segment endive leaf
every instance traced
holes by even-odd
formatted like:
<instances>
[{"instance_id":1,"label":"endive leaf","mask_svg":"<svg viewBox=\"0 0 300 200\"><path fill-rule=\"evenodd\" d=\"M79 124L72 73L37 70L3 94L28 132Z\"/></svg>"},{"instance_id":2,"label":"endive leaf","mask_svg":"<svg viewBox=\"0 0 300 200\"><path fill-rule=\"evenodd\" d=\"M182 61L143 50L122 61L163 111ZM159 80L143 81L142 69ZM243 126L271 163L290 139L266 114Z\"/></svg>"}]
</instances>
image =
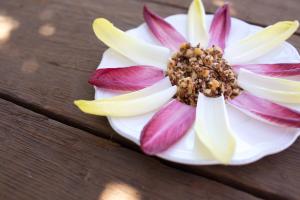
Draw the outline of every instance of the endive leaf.
<instances>
[{"instance_id":1,"label":"endive leaf","mask_svg":"<svg viewBox=\"0 0 300 200\"><path fill-rule=\"evenodd\" d=\"M238 73L239 70L241 69L245 69L250 71L256 73L269 76L278 77L284 77L300 75L300 63L282 63L278 64L248 64L234 65L232 66L234 70Z\"/></svg>"},{"instance_id":2,"label":"endive leaf","mask_svg":"<svg viewBox=\"0 0 300 200\"><path fill-rule=\"evenodd\" d=\"M163 90L165 90L171 87L172 87L172 85L169 79L169 77L167 77L162 80L154 84L153 85L138 91L133 92L121 95L103 99L97 100L94 101L99 101L101 102L106 100L111 101L116 101L131 100L140 98L148 96L152 94L157 93Z\"/></svg>"},{"instance_id":3,"label":"endive leaf","mask_svg":"<svg viewBox=\"0 0 300 200\"><path fill-rule=\"evenodd\" d=\"M272 102L265 99L260 98L253 95L248 92L242 92L241 94L233 99L228 101L228 103L248 115L257 119L273 124L281 126L294 127L300 128L300 114L299 112L278 104Z\"/></svg>"},{"instance_id":4,"label":"endive leaf","mask_svg":"<svg viewBox=\"0 0 300 200\"><path fill-rule=\"evenodd\" d=\"M298 81L294 81L286 79L281 78L271 77L254 73L248 70L244 69L240 69L239 73L238 74L238 81L248 83L259 86L264 87L271 89L294 92L300 92L300 82Z\"/></svg>"},{"instance_id":5,"label":"endive leaf","mask_svg":"<svg viewBox=\"0 0 300 200\"><path fill-rule=\"evenodd\" d=\"M238 76L238 84L244 89L262 98L278 102L287 103L300 103L300 82L278 78L270 77L257 74L244 69L240 69Z\"/></svg>"},{"instance_id":6,"label":"endive leaf","mask_svg":"<svg viewBox=\"0 0 300 200\"><path fill-rule=\"evenodd\" d=\"M214 15L214 16L210 29L209 34L210 32L210 37L209 46L211 46L215 45L220 47L224 50L225 49L227 40L230 32L231 26L231 20L230 13L230 9L228 4L225 4L225 5L219 8Z\"/></svg>"},{"instance_id":7,"label":"endive leaf","mask_svg":"<svg viewBox=\"0 0 300 200\"><path fill-rule=\"evenodd\" d=\"M90 101L80 100L73 102L84 112L90 114L103 116L122 117L126 117L135 116L147 113L155 110L159 108L170 101L172 97L176 94L177 89L175 85L171 87L166 89L148 96L143 97L135 99L125 100L116 100L110 99L98 100Z\"/></svg>"},{"instance_id":8,"label":"endive leaf","mask_svg":"<svg viewBox=\"0 0 300 200\"><path fill-rule=\"evenodd\" d=\"M208 42L208 34L206 29L205 10L201 0L193 0L189 8L188 15L188 34L190 43L194 46L195 46L200 43L201 47L206 47Z\"/></svg>"},{"instance_id":9,"label":"endive leaf","mask_svg":"<svg viewBox=\"0 0 300 200\"><path fill-rule=\"evenodd\" d=\"M232 64L239 64L248 62L262 56L267 53L281 44L286 40L298 29L299 25L299 21L282 21L284 22L279 22L260 31L228 47L225 51L225 58Z\"/></svg>"},{"instance_id":10,"label":"endive leaf","mask_svg":"<svg viewBox=\"0 0 300 200\"><path fill-rule=\"evenodd\" d=\"M196 114L196 119L195 128L198 138L217 160L224 164L228 164L231 160L236 148L236 142L231 129L230 126L224 98L223 96L217 98L213 98L207 97L200 93L198 99Z\"/></svg>"},{"instance_id":11,"label":"endive leaf","mask_svg":"<svg viewBox=\"0 0 300 200\"><path fill-rule=\"evenodd\" d=\"M145 126L142 132L140 140L142 150L147 154L154 155L162 152L166 150L174 144L184 136L194 123L196 110L194 107L184 104L175 99L160 109Z\"/></svg>"},{"instance_id":12,"label":"endive leaf","mask_svg":"<svg viewBox=\"0 0 300 200\"><path fill-rule=\"evenodd\" d=\"M100 88L110 89L115 90L130 91L134 91L142 89L152 85L157 82L164 78L164 74L163 70L154 67L146 66L129 66L131 67L115 68L105 68L97 69L90 78L89 83Z\"/></svg>"},{"instance_id":13,"label":"endive leaf","mask_svg":"<svg viewBox=\"0 0 300 200\"><path fill-rule=\"evenodd\" d=\"M182 43L186 43L185 39L172 25L167 22L162 18L149 10L146 6L144 6L144 10L143 15L144 13L144 19L150 30L153 34L159 41L162 45L168 48L173 51L178 51L179 48Z\"/></svg>"},{"instance_id":14,"label":"endive leaf","mask_svg":"<svg viewBox=\"0 0 300 200\"><path fill-rule=\"evenodd\" d=\"M129 35L126 33L118 29L111 23L107 19L99 18L94 21L93 26L94 31L97 37L108 46L130 59L138 64L142 64L154 66L159 67L165 70L170 54L169 49L150 44L144 41Z\"/></svg>"}]
</instances>

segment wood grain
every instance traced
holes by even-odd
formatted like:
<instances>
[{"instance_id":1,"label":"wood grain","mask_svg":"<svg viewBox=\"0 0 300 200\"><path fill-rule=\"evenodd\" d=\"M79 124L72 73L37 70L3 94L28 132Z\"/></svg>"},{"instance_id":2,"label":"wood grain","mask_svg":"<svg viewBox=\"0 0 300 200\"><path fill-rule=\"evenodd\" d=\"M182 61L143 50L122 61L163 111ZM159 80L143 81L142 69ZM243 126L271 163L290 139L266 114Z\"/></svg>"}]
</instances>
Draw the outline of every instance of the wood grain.
<instances>
[{"instance_id":1,"label":"wood grain","mask_svg":"<svg viewBox=\"0 0 300 200\"><path fill-rule=\"evenodd\" d=\"M202 0L205 6L207 12L214 13L216 9L220 6L224 4L224 2L229 2L231 6L232 16L239 18L248 22L256 24L265 26L273 24L279 21L292 20L300 20L299 4L299 0L284 0L286 1L278 0L218 0ZM191 1L173 0L141 0L148 2L156 2L160 4L171 6L176 8L180 8L187 9ZM296 32L300 35L300 29Z\"/></svg>"},{"instance_id":2,"label":"wood grain","mask_svg":"<svg viewBox=\"0 0 300 200\"><path fill-rule=\"evenodd\" d=\"M44 116L37 114L6 101L0 99L0 113L1 117L0 126L0 199L7 200L20 199L27 200L44 199L42 200L67 199L90 200L130 199L134 200L145 199L249 199L256 199L255 197L207 179L167 167L152 159L139 154L108 141L52 120Z\"/></svg>"},{"instance_id":3,"label":"wood grain","mask_svg":"<svg viewBox=\"0 0 300 200\"><path fill-rule=\"evenodd\" d=\"M130 145L127 141L116 134L110 127L105 118L89 116L82 113L76 109L72 102L76 99L93 99L93 88L86 83L91 72L95 69L102 54L106 47L95 38L90 26L93 19L99 16L109 18L119 27L125 30L139 25L142 21L141 9L145 1L131 0L124 1L120 0L88 0L84 1L76 0L29 0L25 2L21 0L12 0L8 1L0 1L0 15L18 22L18 27L12 31L9 39L0 43L0 97L4 98L41 113L62 122L82 129L99 136L110 139L124 145ZM190 170L194 172L256 194L262 197L283 198L297 199L300 195L300 191L297 189L300 183L299 170L299 143L296 143L291 149L283 153L268 158L249 166L239 167L181 167L186 170ZM161 15L166 16L177 13L186 13L182 6L171 6L148 2L149 7ZM300 36L294 36L291 40L296 47L300 50ZM239 12L241 16L247 17L243 13ZM275 8L280 4L273 4Z\"/></svg>"},{"instance_id":4,"label":"wood grain","mask_svg":"<svg viewBox=\"0 0 300 200\"><path fill-rule=\"evenodd\" d=\"M91 28L92 21L97 17L106 17L115 23L115 25L123 29L131 28L143 22L143 18L141 12L143 4L133 0L129 0L125 3L121 0L110 1L106 0L99 1L95 0L82 1L78 0L73 1L67 0L62 1L56 0L51 1L35 0L29 0L25 3L20 0L13 0L11 1L1 1L0 6L3 10L3 16L10 18L16 21L19 25L17 29L11 32L10 38L0 46L0 72L3 76L0 79L0 85L4 85L0 89L1 96L8 95L14 98L19 98L46 111L59 118L66 118L81 127L86 127L89 131L107 138L122 140L110 127L106 118L88 116L83 114L74 106L73 101L77 99L92 99L94 90L87 82L90 75L95 69L99 62L103 52L107 47L97 40ZM55 28L55 32L52 36L47 36L40 34L40 28L49 25ZM165 10L163 14L168 15L181 10ZM150 3L150 7L162 10L160 5ZM118 10L118 15L111 13L111 10Z\"/></svg>"}]
</instances>

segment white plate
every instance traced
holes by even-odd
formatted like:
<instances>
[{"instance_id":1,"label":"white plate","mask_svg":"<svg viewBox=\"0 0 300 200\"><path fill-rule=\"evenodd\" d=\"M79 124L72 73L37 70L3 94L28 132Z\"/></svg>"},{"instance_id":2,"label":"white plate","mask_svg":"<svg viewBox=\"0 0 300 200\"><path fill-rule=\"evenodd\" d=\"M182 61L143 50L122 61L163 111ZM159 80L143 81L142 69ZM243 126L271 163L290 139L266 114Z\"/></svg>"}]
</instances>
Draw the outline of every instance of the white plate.
<instances>
[{"instance_id":1,"label":"white plate","mask_svg":"<svg viewBox=\"0 0 300 200\"><path fill-rule=\"evenodd\" d=\"M247 164L258 160L265 156L279 152L287 148L296 140L300 133L299 129L289 128L285 128L269 125L251 118L234 109L228 105L228 111L232 128L236 134L237 142L237 146L236 151L230 164L237 165ZM205 165L218 164L195 140L195 133L192 128L179 142L166 151L157 156L173 162L196 165ZM124 137L138 144L141 131L144 126L155 112L140 116L127 118L108 118L110 123L114 130ZM284 43L280 47L266 55L251 62L254 63L262 63L299 62L300 58L296 49L288 43ZM228 41L228 45L253 33L261 29L261 27L248 24L240 20L233 18L231 33ZM134 65L134 63L109 48L104 54L99 67L117 67ZM151 43L160 45L151 34L145 24L129 31L128 33ZM187 15L174 15L165 19L174 26L182 35L187 36L186 19ZM98 99L118 94L115 92L96 88L95 98ZM212 15L207 15L207 26L210 27Z\"/></svg>"}]
</instances>

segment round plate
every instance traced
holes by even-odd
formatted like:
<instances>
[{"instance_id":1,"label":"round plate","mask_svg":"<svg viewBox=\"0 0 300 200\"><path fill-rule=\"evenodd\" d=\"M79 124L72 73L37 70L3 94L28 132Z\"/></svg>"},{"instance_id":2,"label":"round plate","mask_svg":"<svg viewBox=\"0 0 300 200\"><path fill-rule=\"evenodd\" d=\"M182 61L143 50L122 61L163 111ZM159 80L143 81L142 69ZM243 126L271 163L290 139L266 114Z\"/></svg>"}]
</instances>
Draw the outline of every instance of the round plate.
<instances>
[{"instance_id":1,"label":"round plate","mask_svg":"<svg viewBox=\"0 0 300 200\"><path fill-rule=\"evenodd\" d=\"M300 133L298 129L273 126L251 118L247 116L235 109L227 105L231 126L236 135L237 143L236 151L230 164L233 165L239 165L251 163L265 156L279 152L287 148L296 140ZM219 162L213 159L211 155L199 144L195 138L195 133L192 128L181 140L166 151L156 156L167 160L179 163L195 165L204 165L219 164ZM152 112L144 115L126 118L122 118L108 117L109 121L114 130L124 137L138 144L141 131L144 126L156 112ZM251 62L252 63L286 63L299 62L300 58L296 49L288 43L284 43L283 45L264 56ZM261 29L261 27L248 24L238 19L232 18L232 26L230 35L227 44L229 45ZM134 65L136 64L111 49L108 49L104 54L99 67L118 67ZM181 34L187 38L187 15L174 15L165 19L176 28ZM159 44L149 31L146 25L144 24L127 32L130 34L153 44ZM105 90L96 88L95 99L119 95L120 92ZM212 15L206 15L207 27L211 27Z\"/></svg>"}]
</instances>

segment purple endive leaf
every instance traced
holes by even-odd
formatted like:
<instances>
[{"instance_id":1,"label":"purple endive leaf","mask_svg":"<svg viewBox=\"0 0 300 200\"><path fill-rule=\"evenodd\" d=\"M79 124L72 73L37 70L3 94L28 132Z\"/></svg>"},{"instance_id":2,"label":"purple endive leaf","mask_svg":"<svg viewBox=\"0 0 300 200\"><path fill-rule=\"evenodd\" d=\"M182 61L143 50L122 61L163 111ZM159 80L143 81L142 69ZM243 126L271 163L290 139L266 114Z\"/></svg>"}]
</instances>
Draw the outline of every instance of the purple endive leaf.
<instances>
[{"instance_id":1,"label":"purple endive leaf","mask_svg":"<svg viewBox=\"0 0 300 200\"><path fill-rule=\"evenodd\" d=\"M116 90L127 91L134 91L139 90L154 84L164 78L164 72L158 68L147 66L130 66L132 67L114 68L108 68L98 69L94 72L89 80L89 83L100 88Z\"/></svg>"},{"instance_id":2,"label":"purple endive leaf","mask_svg":"<svg viewBox=\"0 0 300 200\"><path fill-rule=\"evenodd\" d=\"M227 4L225 4L225 5L218 9L214 15L214 16L210 29L209 34L210 32L210 37L209 46L213 46L214 45L218 46L224 50L225 49L227 40L230 32L231 26L231 21L229 5Z\"/></svg>"},{"instance_id":3,"label":"purple endive leaf","mask_svg":"<svg viewBox=\"0 0 300 200\"><path fill-rule=\"evenodd\" d=\"M295 127L300 128L300 112L278 104L272 102L268 100L257 97L247 92L243 92L238 96L233 99L227 102L232 105L246 114L253 117L272 124L289 127Z\"/></svg>"},{"instance_id":4,"label":"purple endive leaf","mask_svg":"<svg viewBox=\"0 0 300 200\"><path fill-rule=\"evenodd\" d=\"M162 45L174 51L178 50L181 44L186 42L185 38L170 24L164 20L164 19L152 12L145 6L144 7L144 13L143 11L145 21L153 35L157 38Z\"/></svg>"},{"instance_id":5,"label":"purple endive leaf","mask_svg":"<svg viewBox=\"0 0 300 200\"><path fill-rule=\"evenodd\" d=\"M170 102L154 115L152 119L148 122L142 131L140 141L142 150L147 154L154 155L162 152L166 150L174 144L184 136L194 123L196 111L195 107L190 106L180 102L174 99Z\"/></svg>"},{"instance_id":6,"label":"purple endive leaf","mask_svg":"<svg viewBox=\"0 0 300 200\"><path fill-rule=\"evenodd\" d=\"M234 70L238 73L238 72L241 68L246 69L255 73L276 77L283 77L300 75L300 63L282 63L278 64L254 64L236 65L232 66Z\"/></svg>"}]
</instances>

